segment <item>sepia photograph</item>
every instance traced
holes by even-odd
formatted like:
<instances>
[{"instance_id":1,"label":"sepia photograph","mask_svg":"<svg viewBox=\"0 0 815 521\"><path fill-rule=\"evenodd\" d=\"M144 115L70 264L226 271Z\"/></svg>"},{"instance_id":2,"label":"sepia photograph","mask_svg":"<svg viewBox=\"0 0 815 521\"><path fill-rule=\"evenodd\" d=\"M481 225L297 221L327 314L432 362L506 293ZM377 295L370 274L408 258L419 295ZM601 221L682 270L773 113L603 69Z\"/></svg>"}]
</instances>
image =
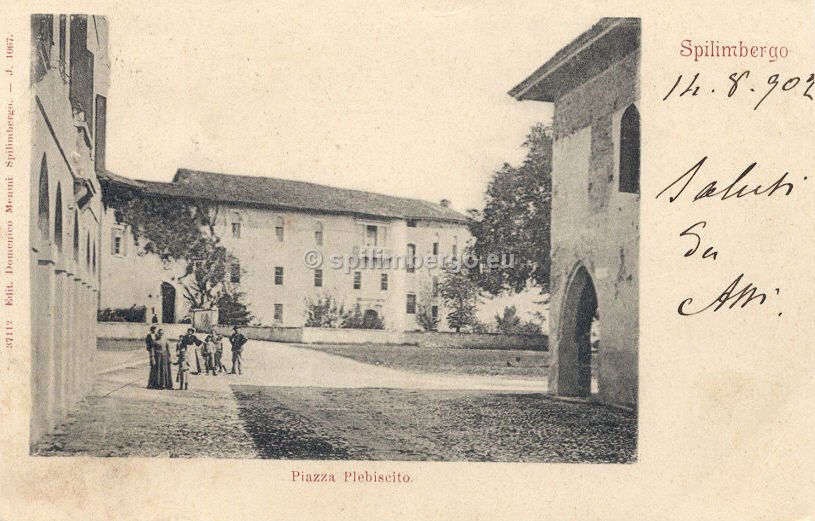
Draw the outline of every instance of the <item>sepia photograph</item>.
<instances>
[{"instance_id":1,"label":"sepia photograph","mask_svg":"<svg viewBox=\"0 0 815 521\"><path fill-rule=\"evenodd\" d=\"M640 202L640 19L575 13L543 29L515 13L492 19L474 12L454 33L442 29L448 13L372 9L339 19L327 8L256 11L206 6L199 10L134 13L131 18L90 13L33 13L30 17L31 137L29 215L31 351L30 455L55 456L461 462L636 463L638 449ZM292 466L291 481L312 479Z\"/></svg>"}]
</instances>

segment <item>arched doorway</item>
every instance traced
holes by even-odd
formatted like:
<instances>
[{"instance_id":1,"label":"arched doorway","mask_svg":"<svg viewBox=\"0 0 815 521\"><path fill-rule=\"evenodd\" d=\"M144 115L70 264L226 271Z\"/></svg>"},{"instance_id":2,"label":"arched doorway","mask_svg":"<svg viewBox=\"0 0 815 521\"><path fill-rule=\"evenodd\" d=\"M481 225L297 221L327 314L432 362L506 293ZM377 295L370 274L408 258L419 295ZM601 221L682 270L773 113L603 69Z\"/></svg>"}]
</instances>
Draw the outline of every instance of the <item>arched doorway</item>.
<instances>
[{"instance_id":1,"label":"arched doorway","mask_svg":"<svg viewBox=\"0 0 815 521\"><path fill-rule=\"evenodd\" d=\"M176 291L174 287L169 283L163 282L161 285L162 313L162 323L175 323L175 313Z\"/></svg>"},{"instance_id":2,"label":"arched doorway","mask_svg":"<svg viewBox=\"0 0 815 521\"><path fill-rule=\"evenodd\" d=\"M375 310L371 309L367 309L364 313L363 318L363 325L362 323L363 328L370 329L376 328L378 321L378 314Z\"/></svg>"},{"instance_id":3,"label":"arched doorway","mask_svg":"<svg viewBox=\"0 0 815 521\"><path fill-rule=\"evenodd\" d=\"M555 390L557 395L579 397L589 397L592 392L592 344L599 345L599 340L592 337L593 322L596 337L597 333L596 320L598 316L597 296L592 278L584 266L579 266L575 271L567 288L560 316L559 338L557 349L557 360Z\"/></svg>"}]
</instances>

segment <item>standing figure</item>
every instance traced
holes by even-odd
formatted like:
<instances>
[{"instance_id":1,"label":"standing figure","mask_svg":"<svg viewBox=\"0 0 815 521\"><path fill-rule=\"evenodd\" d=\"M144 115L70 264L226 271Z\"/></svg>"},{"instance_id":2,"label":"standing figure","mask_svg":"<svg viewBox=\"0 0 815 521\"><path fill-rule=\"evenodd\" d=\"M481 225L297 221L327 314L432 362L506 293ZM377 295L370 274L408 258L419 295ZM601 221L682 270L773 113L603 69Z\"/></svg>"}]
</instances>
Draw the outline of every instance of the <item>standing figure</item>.
<instances>
[{"instance_id":1,"label":"standing figure","mask_svg":"<svg viewBox=\"0 0 815 521\"><path fill-rule=\"evenodd\" d=\"M187 329L187 333L181 338L180 343L187 347L194 344L196 346L195 350L196 368L196 374L201 374L201 369L197 346L201 346L202 344L201 340L196 337L194 328L191 327Z\"/></svg>"},{"instance_id":2,"label":"standing figure","mask_svg":"<svg viewBox=\"0 0 815 521\"><path fill-rule=\"evenodd\" d=\"M227 372L227 370L223 363L222 356L223 356L224 346L223 344L224 340L221 336L216 334L214 337L215 343L215 352L214 363L215 367L218 372Z\"/></svg>"},{"instance_id":3,"label":"standing figure","mask_svg":"<svg viewBox=\"0 0 815 521\"><path fill-rule=\"evenodd\" d=\"M187 347L182 345L180 341L177 347L177 360L174 364L179 366L177 373L177 380L179 384L179 389L187 390L188 389L190 364L187 355Z\"/></svg>"},{"instance_id":4,"label":"standing figure","mask_svg":"<svg viewBox=\"0 0 815 521\"><path fill-rule=\"evenodd\" d=\"M213 377L217 375L214 361L216 346L212 335L208 335L205 339L204 343L202 346L202 353L205 363L205 371L207 375L211 370Z\"/></svg>"},{"instance_id":5,"label":"standing figure","mask_svg":"<svg viewBox=\"0 0 815 521\"><path fill-rule=\"evenodd\" d=\"M243 345L247 342L247 337L240 333L238 326L233 326L233 333L229 338L232 348L232 363L231 374L235 374L237 368L237 374L241 374L241 358Z\"/></svg>"},{"instance_id":6,"label":"standing figure","mask_svg":"<svg viewBox=\"0 0 815 521\"><path fill-rule=\"evenodd\" d=\"M146 335L145 340L146 348L148 352L150 359L150 367L152 368L154 364L153 348L153 344L155 340L155 336L156 326L151 326L148 334Z\"/></svg>"},{"instance_id":7,"label":"standing figure","mask_svg":"<svg viewBox=\"0 0 815 521\"><path fill-rule=\"evenodd\" d=\"M153 356L154 364L151 368L150 376L148 387L154 389L172 389L173 387L169 345L164 335L163 329L158 329L153 344Z\"/></svg>"}]
</instances>

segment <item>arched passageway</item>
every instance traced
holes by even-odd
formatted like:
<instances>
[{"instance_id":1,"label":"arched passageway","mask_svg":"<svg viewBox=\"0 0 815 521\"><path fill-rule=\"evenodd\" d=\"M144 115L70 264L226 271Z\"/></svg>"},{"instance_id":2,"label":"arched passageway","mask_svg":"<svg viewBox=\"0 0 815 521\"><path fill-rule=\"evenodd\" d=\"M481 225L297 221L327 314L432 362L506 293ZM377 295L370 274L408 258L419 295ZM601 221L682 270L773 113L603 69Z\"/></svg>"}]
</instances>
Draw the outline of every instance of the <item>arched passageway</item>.
<instances>
[{"instance_id":1,"label":"arched passageway","mask_svg":"<svg viewBox=\"0 0 815 521\"><path fill-rule=\"evenodd\" d=\"M567 289L560 315L559 339L557 349L557 371L556 394L564 396L587 397L597 390L592 388L592 348L599 345L597 326L598 308L597 296L592 278L584 266L580 266L574 273ZM592 334L593 328L595 333L595 339Z\"/></svg>"}]
</instances>

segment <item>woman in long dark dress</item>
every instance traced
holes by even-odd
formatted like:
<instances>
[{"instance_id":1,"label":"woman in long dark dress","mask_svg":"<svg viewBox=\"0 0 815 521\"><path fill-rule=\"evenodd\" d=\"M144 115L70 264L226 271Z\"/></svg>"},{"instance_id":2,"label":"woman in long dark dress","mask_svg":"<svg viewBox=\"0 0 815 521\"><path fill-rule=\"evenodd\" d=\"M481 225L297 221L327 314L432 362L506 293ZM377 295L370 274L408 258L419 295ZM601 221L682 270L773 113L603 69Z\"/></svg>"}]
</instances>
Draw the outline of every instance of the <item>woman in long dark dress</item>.
<instances>
[{"instance_id":1,"label":"woman in long dark dress","mask_svg":"<svg viewBox=\"0 0 815 521\"><path fill-rule=\"evenodd\" d=\"M154 365L151 368L151 372L148 387L155 389L173 389L170 353L169 344L163 334L163 330L159 329L156 334L156 338L153 344Z\"/></svg>"}]
</instances>

